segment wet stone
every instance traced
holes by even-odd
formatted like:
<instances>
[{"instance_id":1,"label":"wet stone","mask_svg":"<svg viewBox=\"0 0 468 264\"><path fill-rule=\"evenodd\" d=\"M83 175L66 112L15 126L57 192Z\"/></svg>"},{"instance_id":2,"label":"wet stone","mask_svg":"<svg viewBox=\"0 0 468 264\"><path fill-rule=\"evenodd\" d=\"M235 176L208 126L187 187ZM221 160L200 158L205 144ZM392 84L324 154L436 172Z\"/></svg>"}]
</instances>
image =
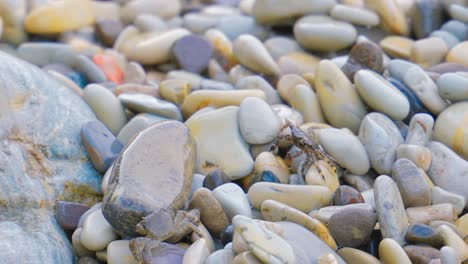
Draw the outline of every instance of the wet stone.
<instances>
[{"instance_id":1,"label":"wet stone","mask_svg":"<svg viewBox=\"0 0 468 264\"><path fill-rule=\"evenodd\" d=\"M342 185L335 191L334 196L332 201L332 205L344 205L358 203L364 203L364 199L360 193L358 191L351 187L344 185Z\"/></svg>"},{"instance_id":2,"label":"wet stone","mask_svg":"<svg viewBox=\"0 0 468 264\"><path fill-rule=\"evenodd\" d=\"M172 48L172 54L176 62L180 67L180 68L189 72L200 73L204 71L208 66L209 61L213 55L213 49L210 43L204 39L195 35L188 35L177 40Z\"/></svg>"},{"instance_id":3,"label":"wet stone","mask_svg":"<svg viewBox=\"0 0 468 264\"><path fill-rule=\"evenodd\" d=\"M89 206L83 204L71 202L61 201L57 201L55 205L55 217L59 225L64 229L69 230L73 230L77 228L80 218L89 208Z\"/></svg>"},{"instance_id":4,"label":"wet stone","mask_svg":"<svg viewBox=\"0 0 468 264\"><path fill-rule=\"evenodd\" d=\"M98 121L93 121L87 123L83 125L81 132L81 136L82 142L92 162L94 167L101 173L105 173L115 160L120 154L124 147L120 141L107 129L105 125Z\"/></svg>"}]
</instances>

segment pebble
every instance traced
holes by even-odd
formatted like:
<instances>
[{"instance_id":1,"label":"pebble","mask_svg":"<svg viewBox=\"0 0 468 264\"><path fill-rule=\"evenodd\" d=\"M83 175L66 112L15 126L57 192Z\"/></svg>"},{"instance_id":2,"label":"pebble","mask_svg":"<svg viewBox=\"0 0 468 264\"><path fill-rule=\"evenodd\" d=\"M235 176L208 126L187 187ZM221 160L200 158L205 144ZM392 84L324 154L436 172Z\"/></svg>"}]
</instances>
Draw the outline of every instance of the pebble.
<instances>
[{"instance_id":1,"label":"pebble","mask_svg":"<svg viewBox=\"0 0 468 264\"><path fill-rule=\"evenodd\" d=\"M442 237L435 229L430 226L424 224L418 223L412 223L408 228L408 230L405 236L405 240L410 243L415 244L423 244L428 245L439 248L443 243Z\"/></svg>"},{"instance_id":2,"label":"pebble","mask_svg":"<svg viewBox=\"0 0 468 264\"><path fill-rule=\"evenodd\" d=\"M122 128L117 136L117 138L123 145L127 146L136 135L140 132L153 125L167 120L166 118L155 115L144 113L135 116Z\"/></svg>"},{"instance_id":3,"label":"pebble","mask_svg":"<svg viewBox=\"0 0 468 264\"><path fill-rule=\"evenodd\" d=\"M442 203L444 204L439 204L427 206L413 207L405 209L410 223L417 223L428 224L432 221L440 221L438 220L446 221L452 223L457 220L458 216L452 204L448 203Z\"/></svg>"},{"instance_id":4,"label":"pebble","mask_svg":"<svg viewBox=\"0 0 468 264\"><path fill-rule=\"evenodd\" d=\"M386 65L386 69L387 69L391 76L403 82L405 76L410 68L417 66L417 65L411 62L405 60L399 59L393 59Z\"/></svg>"},{"instance_id":5,"label":"pebble","mask_svg":"<svg viewBox=\"0 0 468 264\"><path fill-rule=\"evenodd\" d=\"M240 215L233 218L233 225L236 232L239 232L243 239L247 244L250 252L254 254L260 260L267 263L295 263L296 259L294 252L291 246L281 237L258 224L254 220Z\"/></svg>"},{"instance_id":6,"label":"pebble","mask_svg":"<svg viewBox=\"0 0 468 264\"><path fill-rule=\"evenodd\" d=\"M431 0L415 0L412 9L410 13L412 20L412 28L416 38L421 39L426 37L433 31L439 28L442 24L443 18L442 9L443 9L441 4L439 1Z\"/></svg>"},{"instance_id":7,"label":"pebble","mask_svg":"<svg viewBox=\"0 0 468 264\"><path fill-rule=\"evenodd\" d=\"M87 249L88 248L85 248L81 242L81 233L83 229L84 228L80 227L76 229L75 230L72 235L71 240L74 252L79 257L88 257L95 256L95 252Z\"/></svg>"},{"instance_id":8,"label":"pebble","mask_svg":"<svg viewBox=\"0 0 468 264\"><path fill-rule=\"evenodd\" d=\"M452 204L457 213L457 215L460 215L465 207L466 204L465 199L463 196L453 193L447 191L437 186L436 186L432 188L432 204L434 205L448 203Z\"/></svg>"},{"instance_id":9,"label":"pebble","mask_svg":"<svg viewBox=\"0 0 468 264\"><path fill-rule=\"evenodd\" d=\"M320 60L317 56L309 55L311 54L301 51L297 52L292 52L284 55L277 60L277 62L281 72L281 75L290 74L296 74L304 77L307 81L313 82L316 67Z\"/></svg>"},{"instance_id":10,"label":"pebble","mask_svg":"<svg viewBox=\"0 0 468 264\"><path fill-rule=\"evenodd\" d=\"M288 179L290 175L289 169L287 165L281 157L277 156L270 152L262 152L256 157L254 167L254 171L258 174L262 174L266 172L270 172L282 183L288 183Z\"/></svg>"},{"instance_id":11,"label":"pebble","mask_svg":"<svg viewBox=\"0 0 468 264\"><path fill-rule=\"evenodd\" d=\"M441 30L448 32L454 35L461 41L463 41L467 39L468 33L466 32L467 28L466 24L460 21L454 20L450 20L445 23L444 23L440 29Z\"/></svg>"},{"instance_id":12,"label":"pebble","mask_svg":"<svg viewBox=\"0 0 468 264\"><path fill-rule=\"evenodd\" d=\"M221 263L232 264L234 259L235 255L230 249L222 249L214 252L210 255L208 257L205 261L205 264L216 264Z\"/></svg>"},{"instance_id":13,"label":"pebble","mask_svg":"<svg viewBox=\"0 0 468 264\"><path fill-rule=\"evenodd\" d=\"M453 151L441 143L433 141L427 145L432 154L432 161L431 166L428 171L428 174L434 184L442 188L447 191L463 196L468 201L468 190L465 183L466 181L468 166L468 162L459 156Z\"/></svg>"},{"instance_id":14,"label":"pebble","mask_svg":"<svg viewBox=\"0 0 468 264\"><path fill-rule=\"evenodd\" d=\"M371 27L376 26L380 23L380 19L378 15L372 11L351 6L347 5L337 4L331 9L330 13L331 17L336 18L334 19L346 21L352 23L356 25Z\"/></svg>"},{"instance_id":15,"label":"pebble","mask_svg":"<svg viewBox=\"0 0 468 264\"><path fill-rule=\"evenodd\" d=\"M189 210L196 208L200 210L200 219L209 231L216 236L217 236L229 225L230 221L223 208L209 189L203 188L199 188L194 192L191 200L188 206Z\"/></svg>"},{"instance_id":16,"label":"pebble","mask_svg":"<svg viewBox=\"0 0 468 264\"><path fill-rule=\"evenodd\" d=\"M88 0L79 1L71 0L63 0L56 3L50 3L35 9L25 17L24 24L25 29L28 33L39 34L56 34L66 31L78 29L85 26L88 26L94 23L94 13L92 7L92 2Z\"/></svg>"},{"instance_id":17,"label":"pebble","mask_svg":"<svg viewBox=\"0 0 468 264\"><path fill-rule=\"evenodd\" d=\"M79 72L82 72L90 82L99 83L104 83L108 80L105 74L91 59L84 55L79 55L74 58L74 59L71 66ZM97 85L99 84L94 84Z\"/></svg>"},{"instance_id":18,"label":"pebble","mask_svg":"<svg viewBox=\"0 0 468 264\"><path fill-rule=\"evenodd\" d=\"M299 84L291 88L288 94L288 98L286 99L293 109L297 110L301 114L303 118L304 122L316 122L323 123L325 119L324 119L320 104L316 94L308 85Z\"/></svg>"},{"instance_id":19,"label":"pebble","mask_svg":"<svg viewBox=\"0 0 468 264\"><path fill-rule=\"evenodd\" d=\"M371 167L377 172L381 174L390 174L392 166L395 160L395 156L396 150L399 144L403 143L403 138L394 123L386 116L382 114L374 112L369 114L363 119L359 132L359 138L361 142L366 150L370 160Z\"/></svg>"},{"instance_id":20,"label":"pebble","mask_svg":"<svg viewBox=\"0 0 468 264\"><path fill-rule=\"evenodd\" d=\"M83 246L87 249L93 251L99 251L105 249L109 243L117 239L117 234L113 231L112 227L106 219L103 214L101 210L96 210L87 216L83 224L83 228L81 233L80 240Z\"/></svg>"},{"instance_id":21,"label":"pebble","mask_svg":"<svg viewBox=\"0 0 468 264\"><path fill-rule=\"evenodd\" d=\"M112 133L112 132L108 130L104 124L98 121L91 121L83 125L81 132L81 139L86 151L90 158L93 165L99 172L104 173L107 171L114 161L120 154L124 146L122 144Z\"/></svg>"},{"instance_id":22,"label":"pebble","mask_svg":"<svg viewBox=\"0 0 468 264\"><path fill-rule=\"evenodd\" d=\"M459 263L459 257L457 252L453 248L448 246L445 246L440 249L441 257L441 263L444 264L452 264Z\"/></svg>"},{"instance_id":23,"label":"pebble","mask_svg":"<svg viewBox=\"0 0 468 264\"><path fill-rule=\"evenodd\" d=\"M80 218L90 207L83 204L71 202L61 201L57 201L55 205L55 217L58 223L63 229L68 230L73 230L77 228Z\"/></svg>"},{"instance_id":24,"label":"pebble","mask_svg":"<svg viewBox=\"0 0 468 264\"><path fill-rule=\"evenodd\" d=\"M446 225L442 225L436 229L441 235L444 241L445 246L448 246L452 248L458 253L459 261L463 262L464 261L468 259L468 244L465 243L451 228Z\"/></svg>"},{"instance_id":25,"label":"pebble","mask_svg":"<svg viewBox=\"0 0 468 264\"><path fill-rule=\"evenodd\" d=\"M352 132L357 133L362 120L366 114L366 109L357 92L342 71L332 62L328 60L322 60L319 64L315 76L315 88L325 117L334 127L341 128L345 127L350 129Z\"/></svg>"},{"instance_id":26,"label":"pebble","mask_svg":"<svg viewBox=\"0 0 468 264\"><path fill-rule=\"evenodd\" d=\"M167 121L150 127L137 135L116 161L116 166L112 171L109 181L109 188L104 198L103 207L103 213L118 233L130 236L137 235L134 228L142 218L155 211L160 209L177 210L182 208L187 201L190 191L195 155L194 145L189 133L189 129L181 123L176 121ZM161 151L169 148L172 151Z\"/></svg>"},{"instance_id":27,"label":"pebble","mask_svg":"<svg viewBox=\"0 0 468 264\"><path fill-rule=\"evenodd\" d=\"M360 70L355 74L354 79L357 90L362 98L371 108L387 115L394 120L404 120L410 111L410 105L408 99L397 89L382 77L371 70Z\"/></svg>"},{"instance_id":28,"label":"pebble","mask_svg":"<svg viewBox=\"0 0 468 264\"><path fill-rule=\"evenodd\" d=\"M203 182L203 187L204 187L210 190L213 190L219 186L220 186L231 181L230 180L227 176L222 170L217 169L211 171L204 177Z\"/></svg>"},{"instance_id":29,"label":"pebble","mask_svg":"<svg viewBox=\"0 0 468 264\"><path fill-rule=\"evenodd\" d=\"M245 252L243 252L235 256L233 260L232 259L232 264L259 264L263 263L250 252L248 251Z\"/></svg>"},{"instance_id":30,"label":"pebble","mask_svg":"<svg viewBox=\"0 0 468 264\"><path fill-rule=\"evenodd\" d=\"M466 159L468 158L468 139L466 139L466 135L468 132L464 129L467 125L468 111L468 102L459 102L461 103L452 104L440 114L436 120L434 128L434 138L448 146L462 157Z\"/></svg>"},{"instance_id":31,"label":"pebble","mask_svg":"<svg viewBox=\"0 0 468 264\"><path fill-rule=\"evenodd\" d=\"M337 252L348 264L379 264L381 263L378 259L371 255L363 251L356 249L348 247L342 247L344 248L340 248Z\"/></svg>"},{"instance_id":32,"label":"pebble","mask_svg":"<svg viewBox=\"0 0 468 264\"><path fill-rule=\"evenodd\" d=\"M453 4L449 6L449 13L452 18L463 22L466 23L468 22L468 9L464 6L456 4Z\"/></svg>"},{"instance_id":33,"label":"pebble","mask_svg":"<svg viewBox=\"0 0 468 264\"><path fill-rule=\"evenodd\" d=\"M392 171L392 177L396 183L398 187L404 203L405 207L410 207L427 206L431 204L431 189L429 185L425 180L424 177L413 162L407 159L403 158L404 159L399 159L393 164Z\"/></svg>"},{"instance_id":34,"label":"pebble","mask_svg":"<svg viewBox=\"0 0 468 264\"><path fill-rule=\"evenodd\" d=\"M118 96L118 98L123 105L128 109L135 112L140 113L148 113L161 116L166 118L175 120L182 121L183 117L180 111L176 105L149 95L141 94L123 93Z\"/></svg>"},{"instance_id":35,"label":"pebble","mask_svg":"<svg viewBox=\"0 0 468 264\"><path fill-rule=\"evenodd\" d=\"M359 175L354 175L348 172L344 172L343 179L345 183L360 192L364 192L364 191L372 189L374 184L374 176L369 174Z\"/></svg>"},{"instance_id":36,"label":"pebble","mask_svg":"<svg viewBox=\"0 0 468 264\"><path fill-rule=\"evenodd\" d=\"M335 206L345 205L359 203L363 203L365 202L360 192L359 192L353 188L346 185L342 185L335 191L332 203Z\"/></svg>"},{"instance_id":37,"label":"pebble","mask_svg":"<svg viewBox=\"0 0 468 264\"><path fill-rule=\"evenodd\" d=\"M351 81L355 80L355 74L359 71L363 69L369 69L373 71L378 73L382 73L384 69L383 60L383 53L381 48L377 45L370 41L362 41L354 45L349 54L347 60L345 64L342 68L343 71Z\"/></svg>"},{"instance_id":38,"label":"pebble","mask_svg":"<svg viewBox=\"0 0 468 264\"><path fill-rule=\"evenodd\" d=\"M183 264L190 264L205 263L205 261L211 253L208 247L207 242L204 238L198 240L187 248L182 261Z\"/></svg>"},{"instance_id":39,"label":"pebble","mask_svg":"<svg viewBox=\"0 0 468 264\"><path fill-rule=\"evenodd\" d=\"M133 21L138 15L143 14L151 14L160 17L164 19L169 19L179 14L182 8L181 3L177 2L167 2L163 0L136 0L127 2L121 9L121 17L123 21L127 23Z\"/></svg>"},{"instance_id":40,"label":"pebble","mask_svg":"<svg viewBox=\"0 0 468 264\"><path fill-rule=\"evenodd\" d=\"M380 260L384 262L386 264L410 264L412 263L410 259L398 242L390 238L385 238L380 242L379 247L379 254Z\"/></svg>"},{"instance_id":41,"label":"pebble","mask_svg":"<svg viewBox=\"0 0 468 264\"><path fill-rule=\"evenodd\" d=\"M190 83L184 80L166 80L162 82L161 81L159 88L159 92L162 98L175 104L180 106L184 102L186 97L190 94L191 90L191 86Z\"/></svg>"},{"instance_id":42,"label":"pebble","mask_svg":"<svg viewBox=\"0 0 468 264\"><path fill-rule=\"evenodd\" d=\"M410 60L423 68L427 68L435 65L443 61L445 57L448 52L448 47L444 41L440 38L432 37L427 38L416 41L412 44L411 51Z\"/></svg>"},{"instance_id":43,"label":"pebble","mask_svg":"<svg viewBox=\"0 0 468 264\"><path fill-rule=\"evenodd\" d=\"M465 41L458 44L451 49L447 55L446 60L447 62L458 63L465 66L468 66L467 59L466 50L468 46L468 41Z\"/></svg>"},{"instance_id":44,"label":"pebble","mask_svg":"<svg viewBox=\"0 0 468 264\"><path fill-rule=\"evenodd\" d=\"M294 36L299 44L307 49L317 51L321 51L323 52L340 50L349 46L357 39L357 31L352 25L326 16L311 15L309 16L305 16L298 20L294 26Z\"/></svg>"},{"instance_id":45,"label":"pebble","mask_svg":"<svg viewBox=\"0 0 468 264\"><path fill-rule=\"evenodd\" d=\"M254 166L254 162L249 152L248 146L243 139L238 125L239 107L230 106L198 115L189 119L186 123L190 130L190 134L194 139L196 147L196 155L195 172L205 174L215 169L221 169L231 181L242 178L251 173Z\"/></svg>"},{"instance_id":46,"label":"pebble","mask_svg":"<svg viewBox=\"0 0 468 264\"><path fill-rule=\"evenodd\" d=\"M375 201L378 220L383 238L389 238L401 245L405 244L404 239L408 226L409 221L405 209L400 193L396 184L390 177L383 175L377 178L374 185L374 189Z\"/></svg>"},{"instance_id":47,"label":"pebble","mask_svg":"<svg viewBox=\"0 0 468 264\"><path fill-rule=\"evenodd\" d=\"M260 39L265 39L268 35L268 33L264 27L257 24L254 18L248 16L238 15L228 16L223 18L217 23L216 28L225 34L229 39L233 40L243 34L247 34L252 35Z\"/></svg>"},{"instance_id":48,"label":"pebble","mask_svg":"<svg viewBox=\"0 0 468 264\"><path fill-rule=\"evenodd\" d=\"M275 36L275 37L268 38L264 43L265 46L274 59L277 60L284 55L286 55L292 53L299 52L303 51L299 44L292 38L288 37L279 36Z\"/></svg>"},{"instance_id":49,"label":"pebble","mask_svg":"<svg viewBox=\"0 0 468 264\"><path fill-rule=\"evenodd\" d=\"M421 68L417 67L410 67L407 71L403 78L405 83L417 96L430 111L434 114L439 114L448 106L447 102L440 97L436 84L430 78Z\"/></svg>"},{"instance_id":50,"label":"pebble","mask_svg":"<svg viewBox=\"0 0 468 264\"><path fill-rule=\"evenodd\" d=\"M395 34L400 35L408 35L410 29L409 28L407 23L403 11L397 6L396 1L390 0L365 0L365 4L370 8L376 12L380 17L383 28Z\"/></svg>"},{"instance_id":51,"label":"pebble","mask_svg":"<svg viewBox=\"0 0 468 264\"><path fill-rule=\"evenodd\" d=\"M137 261L130 250L129 245L129 241L127 240L118 240L111 242L107 247L107 263L110 264L135 264L139 263Z\"/></svg>"},{"instance_id":52,"label":"pebble","mask_svg":"<svg viewBox=\"0 0 468 264\"><path fill-rule=\"evenodd\" d=\"M264 144L272 141L276 138L280 131L281 125L280 119L276 115L268 104L264 101L258 98L250 97L243 100L240 105L239 112L239 126L242 136L247 143L252 144Z\"/></svg>"},{"instance_id":53,"label":"pebble","mask_svg":"<svg viewBox=\"0 0 468 264\"><path fill-rule=\"evenodd\" d=\"M16 55L20 58L38 66L44 66L53 63L62 63L66 65L71 66L72 62L75 60L76 54L68 45L61 43L46 43L24 42L17 48Z\"/></svg>"},{"instance_id":54,"label":"pebble","mask_svg":"<svg viewBox=\"0 0 468 264\"><path fill-rule=\"evenodd\" d=\"M454 102L468 100L468 77L461 74L453 73L445 73L440 76L437 80L437 84L441 97L447 100Z\"/></svg>"},{"instance_id":55,"label":"pebble","mask_svg":"<svg viewBox=\"0 0 468 264\"><path fill-rule=\"evenodd\" d=\"M407 59L409 59L411 55L411 48L414 42L412 39L406 37L400 36L395 36L391 35L393 36L388 36L381 40L379 44L383 51L389 55L396 58Z\"/></svg>"},{"instance_id":56,"label":"pebble","mask_svg":"<svg viewBox=\"0 0 468 264\"><path fill-rule=\"evenodd\" d=\"M448 48L448 50L450 50L460 42L454 35L448 32L440 30L436 30L431 33L429 37L433 38L433 37L442 39L444 41Z\"/></svg>"},{"instance_id":57,"label":"pebble","mask_svg":"<svg viewBox=\"0 0 468 264\"><path fill-rule=\"evenodd\" d=\"M431 138L434 124L434 120L432 116L427 114L416 114L411 120L409 126L408 133L404 142L409 145L415 145L424 146L428 143Z\"/></svg>"},{"instance_id":58,"label":"pebble","mask_svg":"<svg viewBox=\"0 0 468 264\"><path fill-rule=\"evenodd\" d=\"M115 59L111 56L109 55L97 54L92 57L93 62L102 70L108 80L118 84L122 83L124 76L122 69L120 69L118 64Z\"/></svg>"},{"instance_id":59,"label":"pebble","mask_svg":"<svg viewBox=\"0 0 468 264\"><path fill-rule=\"evenodd\" d=\"M405 252L413 263L428 263L433 259L440 259L441 254L439 250L429 246L415 245L408 245L403 247L403 248Z\"/></svg>"},{"instance_id":60,"label":"pebble","mask_svg":"<svg viewBox=\"0 0 468 264\"><path fill-rule=\"evenodd\" d=\"M213 49L210 43L201 37L194 35L187 35L177 40L173 45L172 49L172 53L176 63L181 69L189 72L200 73L204 71L208 67L208 63L211 58L213 54Z\"/></svg>"},{"instance_id":61,"label":"pebble","mask_svg":"<svg viewBox=\"0 0 468 264\"><path fill-rule=\"evenodd\" d=\"M262 74L274 76L279 74L280 70L277 64L268 52L264 45L258 39L251 35L244 34L240 36L234 41L233 46L233 52L238 61L244 66L254 71Z\"/></svg>"},{"instance_id":62,"label":"pebble","mask_svg":"<svg viewBox=\"0 0 468 264\"><path fill-rule=\"evenodd\" d=\"M260 0L254 2L252 9L252 14L259 23L264 24L275 24L280 23L291 18L299 17L307 14L314 13L321 13L325 14L329 12L336 3L336 0L325 0L321 1L313 0L293 0L286 3L279 3L274 0Z\"/></svg>"},{"instance_id":63,"label":"pebble","mask_svg":"<svg viewBox=\"0 0 468 264\"><path fill-rule=\"evenodd\" d=\"M107 126L111 130L114 135L117 135L122 128L127 122L127 118L122 104L113 93L106 88L100 85L96 84L92 84L87 86L84 90L82 98L90 107L96 115L99 120Z\"/></svg>"},{"instance_id":64,"label":"pebble","mask_svg":"<svg viewBox=\"0 0 468 264\"><path fill-rule=\"evenodd\" d=\"M235 85L236 89L245 90L252 89L256 90L260 90L264 92L266 97L265 96L265 101L270 105L278 104L281 103L281 98L280 98L278 93L265 79L260 76L250 76L242 78L238 81L237 81Z\"/></svg>"},{"instance_id":65,"label":"pebble","mask_svg":"<svg viewBox=\"0 0 468 264\"><path fill-rule=\"evenodd\" d=\"M468 235L468 214L465 213L465 214L458 219L455 224L465 237Z\"/></svg>"},{"instance_id":66,"label":"pebble","mask_svg":"<svg viewBox=\"0 0 468 264\"><path fill-rule=\"evenodd\" d=\"M249 201L247 196L241 188L237 185L233 183L227 183L218 187L212 191L213 195L220 204L224 210L224 211L230 220L237 215L242 215L251 218L252 214Z\"/></svg>"},{"instance_id":67,"label":"pebble","mask_svg":"<svg viewBox=\"0 0 468 264\"><path fill-rule=\"evenodd\" d=\"M151 85L146 85L130 83L126 83L117 86L111 91L115 94L114 95L118 96L121 94L141 94L153 96L159 96L159 90L157 86Z\"/></svg>"},{"instance_id":68,"label":"pebble","mask_svg":"<svg viewBox=\"0 0 468 264\"><path fill-rule=\"evenodd\" d=\"M397 147L396 154L396 159L407 159L414 163L417 167L422 169L425 171L427 171L431 165L432 157L430 150L425 147L419 145L401 144Z\"/></svg>"},{"instance_id":69,"label":"pebble","mask_svg":"<svg viewBox=\"0 0 468 264\"><path fill-rule=\"evenodd\" d=\"M344 247L358 247L367 243L370 239L371 234L374 229L377 219L376 213L372 210L368 210L354 207L348 207L332 215L328 223L328 226L332 235L336 240L339 246Z\"/></svg>"},{"instance_id":70,"label":"pebble","mask_svg":"<svg viewBox=\"0 0 468 264\"><path fill-rule=\"evenodd\" d=\"M147 260L153 263L169 264L176 263L182 263L183 257L186 251L187 250L178 246L163 242L157 242L148 238L137 238L130 241L130 249L138 255L141 255L141 259Z\"/></svg>"},{"instance_id":71,"label":"pebble","mask_svg":"<svg viewBox=\"0 0 468 264\"><path fill-rule=\"evenodd\" d=\"M254 208L259 209L261 208L261 204L266 200L270 199L281 202L306 213L313 209L317 209L330 204L332 199L332 192L328 188L323 186L301 185L291 185L275 183L259 182L252 185L247 194L251 204Z\"/></svg>"},{"instance_id":72,"label":"pebble","mask_svg":"<svg viewBox=\"0 0 468 264\"><path fill-rule=\"evenodd\" d=\"M202 108L207 106L211 106L217 108L221 108L227 106L239 106L244 99L248 97L256 97L261 99L265 99L266 97L264 92L259 90L219 90L221 91L213 90L200 90L191 93L188 95L181 106L184 117L188 117L198 110Z\"/></svg>"},{"instance_id":73,"label":"pebble","mask_svg":"<svg viewBox=\"0 0 468 264\"><path fill-rule=\"evenodd\" d=\"M117 38L123 29L124 27L121 21L114 19L106 19L104 20L100 20L96 21L96 23L94 27L97 39L103 43L105 45L109 47L113 46Z\"/></svg>"}]
</instances>

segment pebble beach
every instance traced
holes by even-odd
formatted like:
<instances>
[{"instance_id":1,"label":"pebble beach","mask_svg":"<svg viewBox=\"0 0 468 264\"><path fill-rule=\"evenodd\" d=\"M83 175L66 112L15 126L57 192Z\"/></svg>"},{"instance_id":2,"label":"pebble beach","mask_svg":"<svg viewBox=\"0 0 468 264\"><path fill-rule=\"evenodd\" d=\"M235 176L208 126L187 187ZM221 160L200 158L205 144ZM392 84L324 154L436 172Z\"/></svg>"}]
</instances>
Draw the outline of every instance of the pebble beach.
<instances>
[{"instance_id":1,"label":"pebble beach","mask_svg":"<svg viewBox=\"0 0 468 264\"><path fill-rule=\"evenodd\" d=\"M468 0L0 0L0 264L380 264L468 264Z\"/></svg>"}]
</instances>

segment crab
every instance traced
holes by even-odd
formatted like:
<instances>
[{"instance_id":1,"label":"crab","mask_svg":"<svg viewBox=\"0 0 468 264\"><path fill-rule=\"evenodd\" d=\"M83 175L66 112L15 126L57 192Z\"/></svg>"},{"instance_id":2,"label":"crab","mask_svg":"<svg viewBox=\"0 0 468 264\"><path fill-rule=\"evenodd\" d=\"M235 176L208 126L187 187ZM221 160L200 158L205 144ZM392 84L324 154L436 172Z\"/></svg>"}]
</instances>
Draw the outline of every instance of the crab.
<instances>
[{"instance_id":1,"label":"crab","mask_svg":"<svg viewBox=\"0 0 468 264\"><path fill-rule=\"evenodd\" d=\"M154 212L143 218L143 219L136 227L137 232L147 237L155 240L164 241L171 243L177 243L185 237L193 232L200 236L203 234L199 231L200 219L199 221L200 214L199 210L196 209L188 211L178 210L171 210L162 208Z\"/></svg>"}]
</instances>

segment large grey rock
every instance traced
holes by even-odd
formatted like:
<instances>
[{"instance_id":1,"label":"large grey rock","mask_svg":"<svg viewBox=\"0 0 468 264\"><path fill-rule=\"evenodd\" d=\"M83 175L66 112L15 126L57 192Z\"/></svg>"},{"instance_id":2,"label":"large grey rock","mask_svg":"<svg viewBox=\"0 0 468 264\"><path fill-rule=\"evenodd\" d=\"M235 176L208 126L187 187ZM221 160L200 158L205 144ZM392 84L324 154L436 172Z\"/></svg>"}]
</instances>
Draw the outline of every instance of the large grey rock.
<instances>
[{"instance_id":1,"label":"large grey rock","mask_svg":"<svg viewBox=\"0 0 468 264\"><path fill-rule=\"evenodd\" d=\"M81 143L80 130L83 124L97 119L87 105L70 90L52 79L36 67L0 52L0 135L0 199L1 203L0 224L0 263L29 263L33 264L50 263L73 263L74 256L70 242L55 220L53 209L55 200L62 200L93 204L100 198L100 176L94 169L88 159Z\"/></svg>"}]
</instances>

